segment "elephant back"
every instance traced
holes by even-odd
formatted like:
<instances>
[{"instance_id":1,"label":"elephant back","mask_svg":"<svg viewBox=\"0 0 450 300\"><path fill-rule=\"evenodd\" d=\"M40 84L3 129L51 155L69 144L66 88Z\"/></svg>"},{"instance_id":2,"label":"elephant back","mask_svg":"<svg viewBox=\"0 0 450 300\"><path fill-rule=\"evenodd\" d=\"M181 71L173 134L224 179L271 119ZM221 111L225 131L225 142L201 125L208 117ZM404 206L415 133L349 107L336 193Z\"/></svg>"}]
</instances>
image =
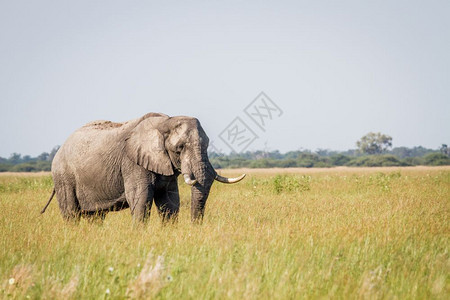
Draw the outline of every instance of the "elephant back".
<instances>
[{"instance_id":1,"label":"elephant back","mask_svg":"<svg viewBox=\"0 0 450 300\"><path fill-rule=\"evenodd\" d=\"M88 128L100 130L105 130L118 128L124 125L124 123L116 123L111 121L103 120L98 120L90 122L83 126L83 128Z\"/></svg>"}]
</instances>

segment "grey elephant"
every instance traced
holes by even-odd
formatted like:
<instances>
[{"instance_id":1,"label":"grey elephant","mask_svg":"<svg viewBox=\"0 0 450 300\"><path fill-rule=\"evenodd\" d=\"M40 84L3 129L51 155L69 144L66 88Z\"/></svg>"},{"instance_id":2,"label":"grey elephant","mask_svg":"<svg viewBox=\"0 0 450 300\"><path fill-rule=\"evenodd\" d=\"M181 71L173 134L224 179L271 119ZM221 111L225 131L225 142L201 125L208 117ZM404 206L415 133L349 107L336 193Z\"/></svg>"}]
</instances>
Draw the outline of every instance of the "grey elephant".
<instances>
[{"instance_id":1,"label":"grey elephant","mask_svg":"<svg viewBox=\"0 0 450 300\"><path fill-rule=\"evenodd\" d=\"M134 220L145 221L149 216L153 200L164 220L176 218L180 205L177 178L181 173L186 183L191 185L191 221L201 221L204 215L205 205L212 185L215 180L225 183L234 183L243 179L245 174L235 178L226 178L217 174L208 159L207 151L209 140L197 118L183 116L171 117L158 113L149 113L140 118L122 123L116 123L109 121L98 121L90 122L74 132L61 147L55 155L52 165L52 173L54 184L53 193L41 213L43 213L56 193L63 218L67 220L79 220L81 216L99 216L103 219L107 212L130 208Z\"/></svg>"}]
</instances>

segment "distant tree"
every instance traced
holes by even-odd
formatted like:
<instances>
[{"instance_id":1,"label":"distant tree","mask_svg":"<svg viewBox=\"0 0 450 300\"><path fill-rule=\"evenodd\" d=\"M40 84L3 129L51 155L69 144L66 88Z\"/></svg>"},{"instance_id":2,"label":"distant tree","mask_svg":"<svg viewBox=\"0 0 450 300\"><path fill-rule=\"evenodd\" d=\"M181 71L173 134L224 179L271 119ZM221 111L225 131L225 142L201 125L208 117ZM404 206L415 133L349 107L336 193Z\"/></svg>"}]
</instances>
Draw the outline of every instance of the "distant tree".
<instances>
[{"instance_id":1,"label":"distant tree","mask_svg":"<svg viewBox=\"0 0 450 300\"><path fill-rule=\"evenodd\" d=\"M314 152L320 156L328 156L328 150L326 149L319 148Z\"/></svg>"},{"instance_id":2,"label":"distant tree","mask_svg":"<svg viewBox=\"0 0 450 300\"><path fill-rule=\"evenodd\" d=\"M440 148L440 152L448 157L450 157L450 148L446 145L448 144L442 144Z\"/></svg>"},{"instance_id":3,"label":"distant tree","mask_svg":"<svg viewBox=\"0 0 450 300\"><path fill-rule=\"evenodd\" d=\"M367 154L380 154L392 147L392 137L384 134L370 132L361 138L356 144L360 151L361 152Z\"/></svg>"},{"instance_id":4,"label":"distant tree","mask_svg":"<svg viewBox=\"0 0 450 300\"><path fill-rule=\"evenodd\" d=\"M284 155L285 160L286 159L296 159L301 153L301 151L290 151L288 152Z\"/></svg>"},{"instance_id":5,"label":"distant tree","mask_svg":"<svg viewBox=\"0 0 450 300\"><path fill-rule=\"evenodd\" d=\"M22 162L21 154L17 153L13 153L8 160L9 162L13 164L17 164Z\"/></svg>"},{"instance_id":6,"label":"distant tree","mask_svg":"<svg viewBox=\"0 0 450 300\"><path fill-rule=\"evenodd\" d=\"M326 157L332 156L338 154L336 153L338 152L327 149L323 149L319 148L314 152L316 153L320 156L328 156Z\"/></svg>"},{"instance_id":7,"label":"distant tree","mask_svg":"<svg viewBox=\"0 0 450 300\"><path fill-rule=\"evenodd\" d=\"M423 156L429 153L436 152L436 150L430 149L425 148L425 147L420 146L416 146L412 148L411 147L412 155L412 156L416 157L419 156Z\"/></svg>"},{"instance_id":8,"label":"distant tree","mask_svg":"<svg viewBox=\"0 0 450 300\"><path fill-rule=\"evenodd\" d=\"M40 154L37 158L38 161L47 161L49 156L49 153L45 152L44 152Z\"/></svg>"},{"instance_id":9,"label":"distant tree","mask_svg":"<svg viewBox=\"0 0 450 300\"><path fill-rule=\"evenodd\" d=\"M55 146L50 153L47 159L51 162L56 154L60 147L59 145L57 146Z\"/></svg>"},{"instance_id":10,"label":"distant tree","mask_svg":"<svg viewBox=\"0 0 450 300\"><path fill-rule=\"evenodd\" d=\"M273 151L272 151L268 153L268 157L272 159L283 159L283 155L277 150Z\"/></svg>"},{"instance_id":11,"label":"distant tree","mask_svg":"<svg viewBox=\"0 0 450 300\"><path fill-rule=\"evenodd\" d=\"M403 158L412 157L412 149L405 147L396 147L391 150L390 153L403 159Z\"/></svg>"},{"instance_id":12,"label":"distant tree","mask_svg":"<svg viewBox=\"0 0 450 300\"><path fill-rule=\"evenodd\" d=\"M350 149L345 151L339 152L336 153L339 154L344 154L342 155L353 157L360 156L363 154L358 150L360 149Z\"/></svg>"}]
</instances>

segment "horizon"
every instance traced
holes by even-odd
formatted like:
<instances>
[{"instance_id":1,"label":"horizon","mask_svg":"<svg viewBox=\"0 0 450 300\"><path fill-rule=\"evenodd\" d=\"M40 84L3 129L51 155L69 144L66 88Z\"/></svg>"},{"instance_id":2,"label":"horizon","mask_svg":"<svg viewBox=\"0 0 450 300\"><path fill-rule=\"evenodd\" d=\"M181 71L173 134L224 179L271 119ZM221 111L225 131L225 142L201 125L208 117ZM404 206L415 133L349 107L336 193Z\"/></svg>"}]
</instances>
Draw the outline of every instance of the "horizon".
<instances>
[{"instance_id":1,"label":"horizon","mask_svg":"<svg viewBox=\"0 0 450 300\"><path fill-rule=\"evenodd\" d=\"M322 148L314 149L300 149L284 151L281 151L277 149L269 150L260 149L252 150L247 150L243 152L216 152L208 150L208 154L214 153L218 155L225 155L227 156L235 154L253 153L257 152L270 153L279 152L282 156L290 152L308 152L318 154L319 151L335 152L339 153L353 151L357 152L360 150L356 148L352 148L345 150L339 150L327 148L323 149ZM19 154L22 158L25 156L30 156L31 158L35 158L44 153L50 154L53 149L62 145L56 145L49 150L40 153L35 155L31 155L26 153L13 152L8 156L0 156L0 158L7 159L11 158L15 154ZM440 148L430 148L419 145L410 147L400 146L392 147L383 153L382 154L388 153L394 149L403 148L411 149L418 148L423 148L427 150L436 151L440 151Z\"/></svg>"},{"instance_id":2,"label":"horizon","mask_svg":"<svg viewBox=\"0 0 450 300\"><path fill-rule=\"evenodd\" d=\"M197 117L214 145L221 152L267 149L284 153L301 149L334 149L339 152L354 149L356 141L369 132L380 132L392 136L395 147L413 147L418 145L430 149L438 149L443 144L450 144L450 83L450 18L450 1L423 2L381 1L370 3L325 1L320 3L304 1L205 3L197 0L189 3L163 2L122 3L114 1L56 3L49 1L30 3L15 1L0 3L0 104L2 108L0 115L0 157L8 157L13 153L35 156L51 150L52 145L61 145L76 129L93 120L108 120L120 122L138 118L149 112L162 112L171 116L182 115ZM249 134L236 140L236 134L244 129Z\"/></svg>"}]
</instances>

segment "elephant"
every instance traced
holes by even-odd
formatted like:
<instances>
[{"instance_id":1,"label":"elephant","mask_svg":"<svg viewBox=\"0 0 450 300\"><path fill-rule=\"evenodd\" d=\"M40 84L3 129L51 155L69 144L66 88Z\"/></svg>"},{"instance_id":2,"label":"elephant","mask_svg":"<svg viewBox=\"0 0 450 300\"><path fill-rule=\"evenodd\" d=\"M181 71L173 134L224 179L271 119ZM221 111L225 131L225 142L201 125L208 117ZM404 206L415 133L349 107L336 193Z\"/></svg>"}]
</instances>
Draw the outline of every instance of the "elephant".
<instances>
[{"instance_id":1,"label":"elephant","mask_svg":"<svg viewBox=\"0 0 450 300\"><path fill-rule=\"evenodd\" d=\"M63 219L79 221L81 216L85 217L100 216L103 220L108 212L130 208L132 219L139 223L148 220L153 200L163 220L176 220L180 205L180 201L177 178L182 173L185 183L191 186L191 222L202 222L207 199L214 180L224 183L236 183L244 178L245 174L235 178L220 177L210 163L207 152L209 140L198 119L193 117L181 116L170 117L161 113L149 113L139 118L122 123L101 120L90 122L74 132L58 150L53 160L51 170L54 183L54 188L51 196L41 213L45 212L52 199L56 194Z\"/></svg>"}]
</instances>

